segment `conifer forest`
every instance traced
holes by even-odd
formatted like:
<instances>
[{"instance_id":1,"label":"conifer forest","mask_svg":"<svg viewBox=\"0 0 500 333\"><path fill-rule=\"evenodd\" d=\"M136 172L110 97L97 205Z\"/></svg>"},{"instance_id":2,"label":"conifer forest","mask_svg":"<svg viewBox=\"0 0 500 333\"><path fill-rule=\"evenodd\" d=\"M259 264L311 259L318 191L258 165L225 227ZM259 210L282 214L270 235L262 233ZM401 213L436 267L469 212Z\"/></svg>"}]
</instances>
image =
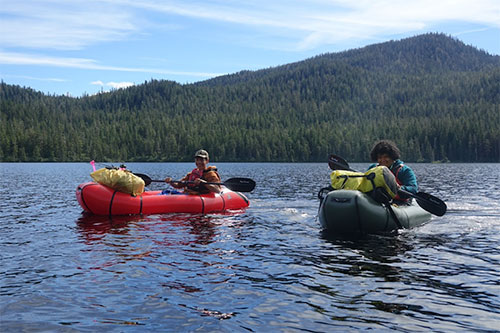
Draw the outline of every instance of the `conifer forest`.
<instances>
[{"instance_id":1,"label":"conifer forest","mask_svg":"<svg viewBox=\"0 0 500 333\"><path fill-rule=\"evenodd\" d=\"M392 41L337 53L324 54L299 62L256 71L244 71L192 84L180 84L171 81L153 80L129 88L78 97L49 95L29 89L0 82L0 162L70 161L192 161L194 152L202 147L210 152L212 162L326 162L329 153L336 153L353 162L368 161L371 147L377 139L390 139L397 143L406 162L500 162L500 57L491 55L443 34L427 34L397 41Z\"/></svg>"}]
</instances>

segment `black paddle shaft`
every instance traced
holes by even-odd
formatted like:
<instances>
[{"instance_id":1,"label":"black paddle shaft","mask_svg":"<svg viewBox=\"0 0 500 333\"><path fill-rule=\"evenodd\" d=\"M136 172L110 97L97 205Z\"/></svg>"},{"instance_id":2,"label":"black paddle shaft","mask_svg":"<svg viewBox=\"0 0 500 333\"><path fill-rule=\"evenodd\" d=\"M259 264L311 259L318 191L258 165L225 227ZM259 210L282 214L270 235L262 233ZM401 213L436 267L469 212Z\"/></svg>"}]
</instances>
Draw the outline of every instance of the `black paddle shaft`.
<instances>
[{"instance_id":1,"label":"black paddle shaft","mask_svg":"<svg viewBox=\"0 0 500 333\"><path fill-rule=\"evenodd\" d=\"M231 178L221 183L213 182L206 182L203 184L219 185L223 185L231 190L238 192L250 192L254 189L256 185L255 181L249 178ZM153 182L157 182L164 183L164 180L157 180L151 179L148 175L137 173L133 173L144 180L146 186ZM189 182L173 181L174 183L187 184L191 184L194 182Z\"/></svg>"}]
</instances>

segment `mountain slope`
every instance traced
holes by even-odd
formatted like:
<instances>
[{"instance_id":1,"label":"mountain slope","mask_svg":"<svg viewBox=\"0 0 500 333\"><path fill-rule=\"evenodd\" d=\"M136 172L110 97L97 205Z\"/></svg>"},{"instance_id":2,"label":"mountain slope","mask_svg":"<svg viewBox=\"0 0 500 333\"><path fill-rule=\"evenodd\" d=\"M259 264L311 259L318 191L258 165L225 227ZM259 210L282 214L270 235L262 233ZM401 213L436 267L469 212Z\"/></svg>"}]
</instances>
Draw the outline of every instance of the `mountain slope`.
<instances>
[{"instance_id":1,"label":"mountain slope","mask_svg":"<svg viewBox=\"0 0 500 333\"><path fill-rule=\"evenodd\" d=\"M350 70L363 69L370 71L382 71L386 73L405 74L431 73L456 71L460 72L467 71L482 71L500 66L500 56L492 56L485 52L443 34L426 34L397 41L391 41L337 53L324 54L303 61L258 71L244 71L234 74L222 76L194 84L211 86L233 84L261 79L269 79L286 71L289 75L312 68L325 70L342 67Z\"/></svg>"},{"instance_id":2,"label":"mountain slope","mask_svg":"<svg viewBox=\"0 0 500 333\"><path fill-rule=\"evenodd\" d=\"M203 147L218 161L324 161L328 153L335 152L351 160L366 161L370 147L376 139L388 138L398 142L406 161L500 162L500 57L490 55L442 34L428 34L398 41L387 42L349 51L322 55L299 62L258 71L246 71L216 78L195 84L183 85L168 81L152 81L133 87L81 98L46 96L31 90L5 84L0 84L0 160L7 161L143 160L164 161L191 160L193 151Z\"/></svg>"}]
</instances>

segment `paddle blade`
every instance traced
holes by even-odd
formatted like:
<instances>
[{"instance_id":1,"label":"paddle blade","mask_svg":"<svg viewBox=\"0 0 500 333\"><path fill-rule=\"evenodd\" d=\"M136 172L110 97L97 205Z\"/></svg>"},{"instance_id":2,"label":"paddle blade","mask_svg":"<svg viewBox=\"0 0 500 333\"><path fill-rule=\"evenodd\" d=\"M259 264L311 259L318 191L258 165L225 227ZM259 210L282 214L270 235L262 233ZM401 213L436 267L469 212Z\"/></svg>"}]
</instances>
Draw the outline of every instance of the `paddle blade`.
<instances>
[{"instance_id":1,"label":"paddle blade","mask_svg":"<svg viewBox=\"0 0 500 333\"><path fill-rule=\"evenodd\" d=\"M142 178L145 183L145 186L147 186L151 184L152 180L150 177L144 174L136 173L133 174L136 176Z\"/></svg>"},{"instance_id":2,"label":"paddle blade","mask_svg":"<svg viewBox=\"0 0 500 333\"><path fill-rule=\"evenodd\" d=\"M330 169L335 170L346 170L353 171L349 166L348 162L346 160L339 156L334 154L330 154L329 157L328 162Z\"/></svg>"},{"instance_id":3,"label":"paddle blade","mask_svg":"<svg viewBox=\"0 0 500 333\"><path fill-rule=\"evenodd\" d=\"M255 188L256 184L254 180L247 178L231 178L222 183L226 186L226 187L233 191L240 192L250 192Z\"/></svg>"},{"instance_id":4,"label":"paddle blade","mask_svg":"<svg viewBox=\"0 0 500 333\"><path fill-rule=\"evenodd\" d=\"M447 207L445 203L440 199L434 196L427 193L422 192L418 192L414 197L419 205L425 210L437 216L442 216L447 212Z\"/></svg>"}]
</instances>

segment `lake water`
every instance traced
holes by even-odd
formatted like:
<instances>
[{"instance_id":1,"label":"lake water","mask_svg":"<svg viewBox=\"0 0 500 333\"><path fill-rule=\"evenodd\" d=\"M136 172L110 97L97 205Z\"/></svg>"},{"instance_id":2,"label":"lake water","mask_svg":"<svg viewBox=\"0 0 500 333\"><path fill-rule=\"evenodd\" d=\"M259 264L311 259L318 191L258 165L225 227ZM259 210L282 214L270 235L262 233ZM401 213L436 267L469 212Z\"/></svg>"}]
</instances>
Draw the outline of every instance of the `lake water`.
<instances>
[{"instance_id":1,"label":"lake water","mask_svg":"<svg viewBox=\"0 0 500 333\"><path fill-rule=\"evenodd\" d=\"M404 230L393 236L369 236L362 239L335 239L322 233L317 218L317 191L328 184L330 170L327 164L251 164L217 163L222 178L249 177L257 182L257 188L248 195L252 205L244 212L234 215L197 215L177 214L108 218L83 215L75 199L76 185L91 180L89 163L0 164L2 179L0 207L0 331L5 332L33 331L96 332L191 331L208 332L280 332L383 331L414 332L499 331L500 324L500 164L409 164L417 174L421 189L446 201L449 210L444 217L433 217L429 224L410 230ZM195 166L191 163L130 163L127 168L159 179L169 176L178 179ZM364 170L369 164L352 164L353 169ZM152 189L168 188L155 183Z\"/></svg>"}]
</instances>

